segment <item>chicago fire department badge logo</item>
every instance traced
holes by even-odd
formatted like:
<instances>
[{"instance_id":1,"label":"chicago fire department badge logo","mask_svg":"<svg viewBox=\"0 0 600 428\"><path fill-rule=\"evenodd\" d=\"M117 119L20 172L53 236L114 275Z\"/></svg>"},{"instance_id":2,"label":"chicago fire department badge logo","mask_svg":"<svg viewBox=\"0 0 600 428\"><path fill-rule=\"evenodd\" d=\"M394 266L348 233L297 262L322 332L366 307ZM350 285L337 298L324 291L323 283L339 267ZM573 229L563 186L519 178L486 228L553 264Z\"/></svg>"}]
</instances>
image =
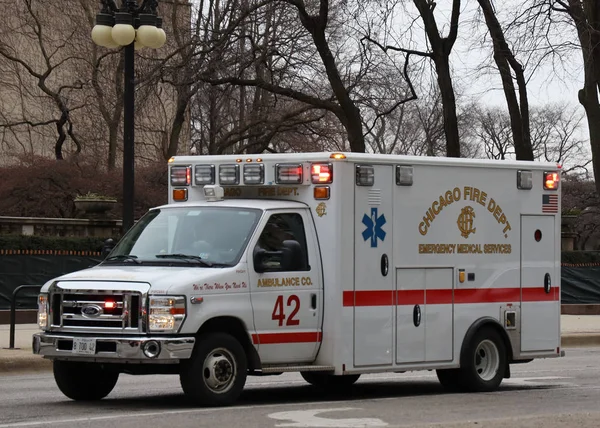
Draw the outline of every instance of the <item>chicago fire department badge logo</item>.
<instances>
[{"instance_id":1,"label":"chicago fire department badge logo","mask_svg":"<svg viewBox=\"0 0 600 428\"><path fill-rule=\"evenodd\" d=\"M457 225L461 233L464 238L468 238L471 234L476 232L476 228L473 227L474 223L474 219L476 216L474 209L470 206L465 206L461 211L458 217L457 221Z\"/></svg>"},{"instance_id":2,"label":"chicago fire department badge logo","mask_svg":"<svg viewBox=\"0 0 600 428\"><path fill-rule=\"evenodd\" d=\"M317 213L319 217L321 217L327 214L326 209L326 205L324 202L320 202L316 208L316 213Z\"/></svg>"}]
</instances>

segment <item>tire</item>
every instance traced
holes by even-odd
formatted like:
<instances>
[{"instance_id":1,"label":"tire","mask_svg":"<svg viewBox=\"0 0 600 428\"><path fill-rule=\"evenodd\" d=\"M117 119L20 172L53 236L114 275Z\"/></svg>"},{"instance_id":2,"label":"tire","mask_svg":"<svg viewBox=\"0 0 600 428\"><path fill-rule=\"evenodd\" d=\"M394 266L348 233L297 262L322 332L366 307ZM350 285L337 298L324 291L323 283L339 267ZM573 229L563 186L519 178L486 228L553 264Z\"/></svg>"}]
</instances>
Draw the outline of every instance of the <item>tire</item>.
<instances>
[{"instance_id":1,"label":"tire","mask_svg":"<svg viewBox=\"0 0 600 428\"><path fill-rule=\"evenodd\" d=\"M334 375L316 372L300 372L301 376L310 384L325 389L342 389L352 385L360 378L360 374L350 375Z\"/></svg>"},{"instance_id":2,"label":"tire","mask_svg":"<svg viewBox=\"0 0 600 428\"><path fill-rule=\"evenodd\" d=\"M118 380L119 372L107 369L101 365L96 363L86 363L66 361L59 361L55 360L53 363L53 369L55 381L61 392L70 399L78 401L92 401L99 400L109 395L115 386Z\"/></svg>"},{"instance_id":3,"label":"tire","mask_svg":"<svg viewBox=\"0 0 600 428\"><path fill-rule=\"evenodd\" d=\"M247 376L247 360L245 352L240 343L231 335L224 333L209 333L198 338L191 359L182 361L180 372L180 383L185 394L197 405L212 406L225 406L233 404L238 398L244 388Z\"/></svg>"},{"instance_id":4,"label":"tire","mask_svg":"<svg viewBox=\"0 0 600 428\"><path fill-rule=\"evenodd\" d=\"M463 386L461 380L461 373L460 369L442 369L440 370L436 370L437 377L444 389L450 392L457 392L463 390Z\"/></svg>"},{"instance_id":5,"label":"tire","mask_svg":"<svg viewBox=\"0 0 600 428\"><path fill-rule=\"evenodd\" d=\"M481 327L473 337L461 358L460 379L461 386L468 392L488 392L497 390L504 377L507 367L507 353L505 344L499 333L494 328L488 327Z\"/></svg>"}]
</instances>

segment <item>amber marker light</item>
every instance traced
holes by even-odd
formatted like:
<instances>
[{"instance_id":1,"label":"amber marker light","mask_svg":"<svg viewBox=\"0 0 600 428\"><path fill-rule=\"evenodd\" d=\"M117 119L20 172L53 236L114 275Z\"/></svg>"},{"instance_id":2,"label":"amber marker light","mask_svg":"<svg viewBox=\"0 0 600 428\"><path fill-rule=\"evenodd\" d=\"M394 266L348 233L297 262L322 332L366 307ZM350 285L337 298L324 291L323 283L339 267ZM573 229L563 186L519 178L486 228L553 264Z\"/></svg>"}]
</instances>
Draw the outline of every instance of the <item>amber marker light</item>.
<instances>
[{"instance_id":1,"label":"amber marker light","mask_svg":"<svg viewBox=\"0 0 600 428\"><path fill-rule=\"evenodd\" d=\"M330 197L330 190L329 186L318 186L320 187L315 187L313 192L314 196L315 199L320 200L325 199L329 199Z\"/></svg>"},{"instance_id":2,"label":"amber marker light","mask_svg":"<svg viewBox=\"0 0 600 428\"><path fill-rule=\"evenodd\" d=\"M187 189L173 189L173 200L178 201L186 201L187 199Z\"/></svg>"}]
</instances>

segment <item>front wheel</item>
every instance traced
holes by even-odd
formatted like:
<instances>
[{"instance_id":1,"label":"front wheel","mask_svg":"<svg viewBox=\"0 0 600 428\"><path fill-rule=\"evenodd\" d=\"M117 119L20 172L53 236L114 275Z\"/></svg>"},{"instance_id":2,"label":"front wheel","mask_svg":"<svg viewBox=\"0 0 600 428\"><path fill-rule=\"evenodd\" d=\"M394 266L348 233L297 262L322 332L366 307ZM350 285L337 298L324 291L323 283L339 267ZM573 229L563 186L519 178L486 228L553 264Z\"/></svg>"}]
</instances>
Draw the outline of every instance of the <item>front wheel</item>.
<instances>
[{"instance_id":1,"label":"front wheel","mask_svg":"<svg viewBox=\"0 0 600 428\"><path fill-rule=\"evenodd\" d=\"M325 389L338 389L348 387L354 384L359 379L360 375L334 375L316 372L300 372L301 376L309 383L315 386L324 388Z\"/></svg>"},{"instance_id":2,"label":"front wheel","mask_svg":"<svg viewBox=\"0 0 600 428\"><path fill-rule=\"evenodd\" d=\"M53 363L53 370L56 383L61 392L69 398L79 401L90 401L99 400L105 397L112 391L118 380L119 375L119 371L110 370L99 364L67 361L57 361L56 359Z\"/></svg>"},{"instance_id":3,"label":"front wheel","mask_svg":"<svg viewBox=\"0 0 600 428\"><path fill-rule=\"evenodd\" d=\"M244 349L236 339L227 333L210 333L199 338L191 358L181 363L180 382L184 393L196 403L201 405L216 406L221 406L233 404L242 392L246 381L247 373L247 361Z\"/></svg>"},{"instance_id":4,"label":"front wheel","mask_svg":"<svg viewBox=\"0 0 600 428\"><path fill-rule=\"evenodd\" d=\"M487 392L496 390L502 381L507 367L507 352L504 342L499 334L495 329L488 327L482 327L474 336L465 352L461 361L461 383L465 390L473 392Z\"/></svg>"}]
</instances>

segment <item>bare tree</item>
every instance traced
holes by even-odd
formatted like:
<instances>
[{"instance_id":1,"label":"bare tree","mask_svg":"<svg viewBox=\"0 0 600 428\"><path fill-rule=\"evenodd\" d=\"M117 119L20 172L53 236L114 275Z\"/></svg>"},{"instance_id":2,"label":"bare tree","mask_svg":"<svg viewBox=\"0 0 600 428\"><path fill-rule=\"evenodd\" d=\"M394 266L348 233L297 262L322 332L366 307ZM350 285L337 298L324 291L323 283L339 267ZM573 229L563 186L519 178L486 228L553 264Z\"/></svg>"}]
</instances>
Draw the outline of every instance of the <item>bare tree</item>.
<instances>
[{"instance_id":1,"label":"bare tree","mask_svg":"<svg viewBox=\"0 0 600 428\"><path fill-rule=\"evenodd\" d=\"M531 41L529 50L541 52L539 61L550 59L559 59L552 64L559 63L567 54L575 49L580 51L583 59L584 77L583 88L578 91L578 98L585 111L587 118L594 176L600 178L600 100L598 92L600 85L600 6L597 0L535 0L531 3L524 4L519 10L511 25L527 34L527 39ZM600 194L600 180L596 180L596 189Z\"/></svg>"},{"instance_id":2,"label":"bare tree","mask_svg":"<svg viewBox=\"0 0 600 428\"><path fill-rule=\"evenodd\" d=\"M563 170L572 175L586 171L587 166L590 162L586 157L584 149L587 142L579 136L580 127L583 116L566 103L542 105L531 109L531 138L534 156L534 160L559 163L564 166ZM516 158L516 153L510 116L506 110L498 107L488 107L474 104L467 107L474 120L471 125L486 157L499 160L512 159Z\"/></svg>"},{"instance_id":3,"label":"bare tree","mask_svg":"<svg viewBox=\"0 0 600 428\"><path fill-rule=\"evenodd\" d=\"M54 155L57 159L64 159L64 146L68 139L74 146L74 153L79 154L82 149L82 143L74 128L72 113L83 106L76 93L82 89L84 82L77 78L68 75L69 64L78 59L66 47L79 36L75 30L60 31L58 36L51 34L45 23L47 19L45 12L48 2L28 0L14 4L6 4L11 2L2 2L4 12L13 10L14 14L4 13L2 22L3 32L0 43L0 57L6 61L14 63L18 84L35 85L38 89L27 94L28 101L21 99L24 109L11 117L4 115L5 120L0 125L4 128L13 128L25 125L31 128L53 126L55 130ZM34 98L44 97L50 108L49 113L34 102ZM28 114L32 110L37 113L32 116Z\"/></svg>"},{"instance_id":4,"label":"bare tree","mask_svg":"<svg viewBox=\"0 0 600 428\"><path fill-rule=\"evenodd\" d=\"M373 28L369 28L364 38L376 44L385 52L394 51L427 58L431 60L435 66L437 83L442 103L444 135L445 136L446 156L451 157L460 157L461 153L456 98L450 67L449 57L457 38L461 4L460 0L453 0L448 36L442 36L434 14L436 3L429 0L413 0L423 23L426 36L429 43L429 51L423 51L416 49L408 49L400 46L383 43L372 34ZM386 17L389 21L394 16L392 12L399 5L393 1L389 2L385 1L383 3L387 9ZM384 34L386 40L388 35Z\"/></svg>"},{"instance_id":5,"label":"bare tree","mask_svg":"<svg viewBox=\"0 0 600 428\"><path fill-rule=\"evenodd\" d=\"M207 70L202 78L206 82L219 86L228 85L258 89L260 96L254 98L253 103L283 96L308 105L315 109L332 113L342 124L351 150L361 152L366 151L364 126L366 121L376 121L383 115L388 114L404 102L414 98L414 93L390 103L388 99L374 102L380 89L374 82L378 80L373 72L381 62L372 52L365 51L358 38L353 37L344 22L352 17L348 13L348 2L325 0L306 3L302 0L279 0L266 6L263 11L269 13L273 3L277 4L277 21L270 24L273 19L266 18L267 27L277 28L269 37L268 54L261 50L260 45L250 39L248 32L244 33L251 45L244 51L245 63L239 63L239 56L233 61ZM365 116L361 108L373 111ZM257 113L262 110L253 108Z\"/></svg>"}]
</instances>

